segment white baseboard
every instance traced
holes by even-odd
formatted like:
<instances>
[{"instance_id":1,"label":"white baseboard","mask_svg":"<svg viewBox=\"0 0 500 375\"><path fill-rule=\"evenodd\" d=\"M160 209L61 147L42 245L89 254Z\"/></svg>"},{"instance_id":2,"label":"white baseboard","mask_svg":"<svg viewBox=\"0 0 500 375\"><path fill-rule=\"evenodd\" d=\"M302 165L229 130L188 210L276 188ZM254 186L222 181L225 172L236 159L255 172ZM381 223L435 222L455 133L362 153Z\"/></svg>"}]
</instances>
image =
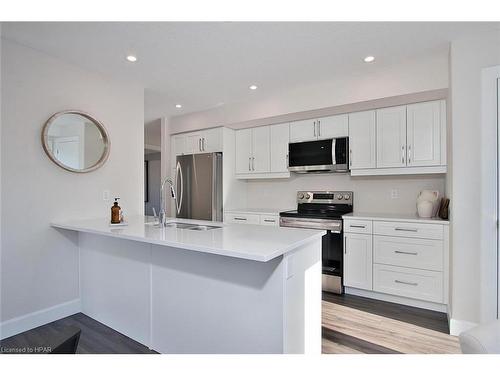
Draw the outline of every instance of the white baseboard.
<instances>
[{"instance_id":1,"label":"white baseboard","mask_svg":"<svg viewBox=\"0 0 500 375\"><path fill-rule=\"evenodd\" d=\"M81 302L79 298L71 301L67 302L31 313L5 321L0 323L0 340L17 334L40 326L65 317L81 312Z\"/></svg>"},{"instance_id":2,"label":"white baseboard","mask_svg":"<svg viewBox=\"0 0 500 375\"><path fill-rule=\"evenodd\" d=\"M477 323L471 322L469 321L459 320L451 318L449 321L450 335L457 336L461 333L477 326Z\"/></svg>"},{"instance_id":3,"label":"white baseboard","mask_svg":"<svg viewBox=\"0 0 500 375\"><path fill-rule=\"evenodd\" d=\"M383 293L365 290L349 287L345 287L345 293L348 294L370 298L394 303L416 307L424 309L447 313L447 305L431 302L418 300L410 298L397 296Z\"/></svg>"}]
</instances>

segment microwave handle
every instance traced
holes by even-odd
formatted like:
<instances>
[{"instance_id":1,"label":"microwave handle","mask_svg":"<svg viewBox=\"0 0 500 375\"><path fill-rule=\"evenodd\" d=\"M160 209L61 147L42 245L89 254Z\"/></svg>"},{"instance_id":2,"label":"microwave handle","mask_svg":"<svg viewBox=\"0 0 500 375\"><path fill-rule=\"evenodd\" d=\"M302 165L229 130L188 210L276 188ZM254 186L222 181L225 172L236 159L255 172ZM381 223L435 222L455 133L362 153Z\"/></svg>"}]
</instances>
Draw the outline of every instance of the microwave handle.
<instances>
[{"instance_id":1,"label":"microwave handle","mask_svg":"<svg viewBox=\"0 0 500 375\"><path fill-rule=\"evenodd\" d=\"M332 140L332 164L335 165L336 165L336 140L334 137Z\"/></svg>"}]
</instances>

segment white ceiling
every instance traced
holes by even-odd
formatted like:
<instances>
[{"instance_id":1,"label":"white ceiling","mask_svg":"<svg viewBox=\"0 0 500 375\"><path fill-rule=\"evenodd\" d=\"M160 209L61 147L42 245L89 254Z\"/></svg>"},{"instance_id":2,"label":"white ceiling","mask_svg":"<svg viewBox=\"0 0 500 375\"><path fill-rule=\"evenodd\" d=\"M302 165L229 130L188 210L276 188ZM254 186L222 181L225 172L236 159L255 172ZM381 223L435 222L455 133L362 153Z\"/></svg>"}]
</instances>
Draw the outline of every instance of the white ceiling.
<instances>
[{"instance_id":1,"label":"white ceiling","mask_svg":"<svg viewBox=\"0 0 500 375\"><path fill-rule=\"evenodd\" d=\"M145 89L145 121L149 122L162 116L174 116L211 108L233 102L250 101L258 97L332 78L344 72L352 74L380 68L412 58L447 53L449 42L466 34L499 27L497 23L344 23L340 22L292 23L263 22L241 23L231 22L203 23L199 22L107 23L3 23L2 36L89 69L122 80L128 80L141 84ZM377 58L374 64L364 64L362 58L367 55L373 55ZM124 60L127 54L137 55L139 61L133 64ZM257 84L260 88L254 92L247 88L251 84ZM184 107L179 110L174 107L177 102Z\"/></svg>"}]
</instances>

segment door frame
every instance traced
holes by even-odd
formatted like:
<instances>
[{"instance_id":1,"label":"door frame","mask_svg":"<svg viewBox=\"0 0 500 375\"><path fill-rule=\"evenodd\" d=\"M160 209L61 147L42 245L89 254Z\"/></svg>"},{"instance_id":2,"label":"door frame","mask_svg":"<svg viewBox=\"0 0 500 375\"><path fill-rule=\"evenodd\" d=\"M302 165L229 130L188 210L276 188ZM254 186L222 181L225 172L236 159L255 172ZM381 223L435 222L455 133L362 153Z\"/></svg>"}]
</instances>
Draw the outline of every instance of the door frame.
<instances>
[{"instance_id":1,"label":"door frame","mask_svg":"<svg viewBox=\"0 0 500 375\"><path fill-rule=\"evenodd\" d=\"M500 157L499 122L499 100L500 90L499 86L500 78L500 65L482 69L481 105L481 179L480 183L481 189L481 207L480 276L480 317L482 322L500 318L500 255L499 251L500 237L499 229L500 198L499 163Z\"/></svg>"}]
</instances>

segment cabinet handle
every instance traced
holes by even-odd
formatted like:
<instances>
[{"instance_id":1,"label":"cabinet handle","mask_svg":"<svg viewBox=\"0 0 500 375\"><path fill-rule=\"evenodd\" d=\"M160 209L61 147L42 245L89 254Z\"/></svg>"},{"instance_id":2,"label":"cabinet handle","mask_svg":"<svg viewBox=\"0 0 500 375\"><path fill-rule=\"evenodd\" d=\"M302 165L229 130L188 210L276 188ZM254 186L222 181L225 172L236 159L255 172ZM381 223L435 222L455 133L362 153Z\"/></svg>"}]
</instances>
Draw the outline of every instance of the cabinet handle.
<instances>
[{"instance_id":1,"label":"cabinet handle","mask_svg":"<svg viewBox=\"0 0 500 375\"><path fill-rule=\"evenodd\" d=\"M321 133L320 120L318 120L317 123L318 133L318 137L321 137Z\"/></svg>"},{"instance_id":2,"label":"cabinet handle","mask_svg":"<svg viewBox=\"0 0 500 375\"><path fill-rule=\"evenodd\" d=\"M264 219L264 222L269 222L274 223L277 221L270 219Z\"/></svg>"},{"instance_id":3,"label":"cabinet handle","mask_svg":"<svg viewBox=\"0 0 500 375\"><path fill-rule=\"evenodd\" d=\"M234 220L241 221L245 221L248 219L239 217L234 217Z\"/></svg>"},{"instance_id":4,"label":"cabinet handle","mask_svg":"<svg viewBox=\"0 0 500 375\"><path fill-rule=\"evenodd\" d=\"M349 149L349 164L352 168L352 149Z\"/></svg>"},{"instance_id":5,"label":"cabinet handle","mask_svg":"<svg viewBox=\"0 0 500 375\"><path fill-rule=\"evenodd\" d=\"M202 147L202 151L205 151L205 138L202 138L201 141Z\"/></svg>"},{"instance_id":6,"label":"cabinet handle","mask_svg":"<svg viewBox=\"0 0 500 375\"><path fill-rule=\"evenodd\" d=\"M346 237L344 237L344 253L345 255L347 251L346 242Z\"/></svg>"},{"instance_id":7,"label":"cabinet handle","mask_svg":"<svg viewBox=\"0 0 500 375\"><path fill-rule=\"evenodd\" d=\"M402 164L404 167L405 161L404 163L405 153L405 145L402 145Z\"/></svg>"},{"instance_id":8,"label":"cabinet handle","mask_svg":"<svg viewBox=\"0 0 500 375\"><path fill-rule=\"evenodd\" d=\"M200 137L198 144L199 142L199 151L202 151L201 143L201 139Z\"/></svg>"},{"instance_id":9,"label":"cabinet handle","mask_svg":"<svg viewBox=\"0 0 500 375\"><path fill-rule=\"evenodd\" d=\"M255 171L255 157L252 157L252 171Z\"/></svg>"},{"instance_id":10,"label":"cabinet handle","mask_svg":"<svg viewBox=\"0 0 500 375\"><path fill-rule=\"evenodd\" d=\"M416 232L419 230L415 228L406 228L396 227L395 230L398 231Z\"/></svg>"},{"instance_id":11,"label":"cabinet handle","mask_svg":"<svg viewBox=\"0 0 500 375\"><path fill-rule=\"evenodd\" d=\"M313 122L314 137L316 137L316 121Z\"/></svg>"},{"instance_id":12,"label":"cabinet handle","mask_svg":"<svg viewBox=\"0 0 500 375\"><path fill-rule=\"evenodd\" d=\"M411 145L409 145L408 148L408 164L411 164Z\"/></svg>"},{"instance_id":13,"label":"cabinet handle","mask_svg":"<svg viewBox=\"0 0 500 375\"><path fill-rule=\"evenodd\" d=\"M248 166L248 170L251 171L251 157L248 158L249 161Z\"/></svg>"},{"instance_id":14,"label":"cabinet handle","mask_svg":"<svg viewBox=\"0 0 500 375\"><path fill-rule=\"evenodd\" d=\"M286 163L288 169L289 166L289 155L287 152L286 157Z\"/></svg>"},{"instance_id":15,"label":"cabinet handle","mask_svg":"<svg viewBox=\"0 0 500 375\"><path fill-rule=\"evenodd\" d=\"M396 283L408 285L414 286L418 286L418 283L413 282L409 282L398 280L393 281Z\"/></svg>"},{"instance_id":16,"label":"cabinet handle","mask_svg":"<svg viewBox=\"0 0 500 375\"><path fill-rule=\"evenodd\" d=\"M396 250L394 252L397 254L415 255L415 256L419 254L416 252L408 252Z\"/></svg>"},{"instance_id":17,"label":"cabinet handle","mask_svg":"<svg viewBox=\"0 0 500 375\"><path fill-rule=\"evenodd\" d=\"M366 227L366 225L350 225L351 228L358 228L365 229Z\"/></svg>"}]
</instances>

